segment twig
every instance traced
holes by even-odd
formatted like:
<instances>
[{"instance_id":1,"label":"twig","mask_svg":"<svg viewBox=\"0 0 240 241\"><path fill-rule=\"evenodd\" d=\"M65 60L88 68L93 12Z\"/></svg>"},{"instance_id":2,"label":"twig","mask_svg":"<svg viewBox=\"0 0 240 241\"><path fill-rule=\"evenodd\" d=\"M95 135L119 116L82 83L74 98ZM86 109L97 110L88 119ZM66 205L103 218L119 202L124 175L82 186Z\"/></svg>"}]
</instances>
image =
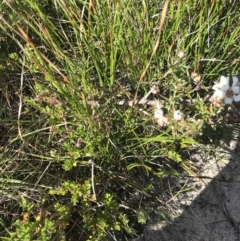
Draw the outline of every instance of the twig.
<instances>
[{"instance_id":1,"label":"twig","mask_svg":"<svg viewBox=\"0 0 240 241\"><path fill-rule=\"evenodd\" d=\"M210 59L206 58L202 58L202 59L199 60L201 61L205 61L218 62L225 62L225 60L222 60L214 58Z\"/></svg>"},{"instance_id":2,"label":"twig","mask_svg":"<svg viewBox=\"0 0 240 241\"><path fill-rule=\"evenodd\" d=\"M141 100L137 100L136 103L134 100L130 101L122 100L114 102L115 101L111 102L103 100L99 100L93 101L90 100L85 102L90 105L98 105L96 106L106 105L110 103L118 105L125 105L129 106L138 105L146 105L155 106L156 104L156 103L160 102L160 106L161 104L163 107L164 101L162 100L150 100L143 98Z\"/></svg>"},{"instance_id":3,"label":"twig","mask_svg":"<svg viewBox=\"0 0 240 241\"><path fill-rule=\"evenodd\" d=\"M50 166L52 162L49 162L49 163L45 169L42 173L41 175L35 184L33 190L35 190L37 186L46 172Z\"/></svg>"},{"instance_id":4,"label":"twig","mask_svg":"<svg viewBox=\"0 0 240 241\"><path fill-rule=\"evenodd\" d=\"M165 101L163 100L150 100L143 98L141 100L137 100L136 103L133 99L132 101L122 100L114 102L115 101L110 102L112 101L99 100L93 101L90 100L85 102L89 105L101 106L108 105L109 103L122 106L125 105L127 106L140 105L158 106L158 108L162 108L164 105ZM193 108L196 101L195 99L190 100L188 99L180 99L178 103L189 108Z\"/></svg>"},{"instance_id":5,"label":"twig","mask_svg":"<svg viewBox=\"0 0 240 241\"><path fill-rule=\"evenodd\" d=\"M94 167L95 163L91 160L89 160L89 162L91 165L91 178L92 186L93 196L95 200L97 196L96 195L95 187L94 178Z\"/></svg>"},{"instance_id":6,"label":"twig","mask_svg":"<svg viewBox=\"0 0 240 241\"><path fill-rule=\"evenodd\" d=\"M22 109L23 98L22 94L23 86L24 73L25 61L25 55L23 55L22 64L21 76L20 81L19 98L19 102L18 117L18 133L20 137L21 141L22 139L22 137L20 125L20 121Z\"/></svg>"}]
</instances>

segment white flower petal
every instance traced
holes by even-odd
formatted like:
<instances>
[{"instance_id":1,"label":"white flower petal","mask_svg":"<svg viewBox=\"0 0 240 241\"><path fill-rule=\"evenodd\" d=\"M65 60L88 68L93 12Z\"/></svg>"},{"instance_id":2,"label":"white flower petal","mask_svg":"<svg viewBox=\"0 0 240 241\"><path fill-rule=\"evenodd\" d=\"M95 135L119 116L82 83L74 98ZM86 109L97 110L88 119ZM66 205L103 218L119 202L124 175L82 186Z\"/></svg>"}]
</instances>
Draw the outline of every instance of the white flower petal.
<instances>
[{"instance_id":1,"label":"white flower petal","mask_svg":"<svg viewBox=\"0 0 240 241\"><path fill-rule=\"evenodd\" d=\"M229 85L229 77L221 76L220 78L220 82L221 86L226 85L230 86Z\"/></svg>"},{"instance_id":2,"label":"white flower petal","mask_svg":"<svg viewBox=\"0 0 240 241\"><path fill-rule=\"evenodd\" d=\"M222 86L218 83L216 84L211 88L214 90L218 90L222 88Z\"/></svg>"},{"instance_id":3,"label":"white flower petal","mask_svg":"<svg viewBox=\"0 0 240 241\"><path fill-rule=\"evenodd\" d=\"M235 86L239 81L238 77L237 76L233 76L232 79L233 79L233 83L232 86Z\"/></svg>"},{"instance_id":4,"label":"white flower petal","mask_svg":"<svg viewBox=\"0 0 240 241\"><path fill-rule=\"evenodd\" d=\"M232 104L233 100L232 98L228 98L228 97L224 99L224 103L227 104Z\"/></svg>"},{"instance_id":5,"label":"white flower petal","mask_svg":"<svg viewBox=\"0 0 240 241\"><path fill-rule=\"evenodd\" d=\"M239 94L240 90L240 87L238 86L233 86L231 87L232 91L236 94Z\"/></svg>"},{"instance_id":6,"label":"white flower petal","mask_svg":"<svg viewBox=\"0 0 240 241\"><path fill-rule=\"evenodd\" d=\"M221 90L216 90L213 95L213 98L217 97L224 98L225 96L225 92Z\"/></svg>"},{"instance_id":7,"label":"white flower petal","mask_svg":"<svg viewBox=\"0 0 240 241\"><path fill-rule=\"evenodd\" d=\"M184 115L183 114L180 110L176 110L173 115L173 117L175 120L179 120L183 119Z\"/></svg>"},{"instance_id":8,"label":"white flower petal","mask_svg":"<svg viewBox=\"0 0 240 241\"><path fill-rule=\"evenodd\" d=\"M235 95L233 98L235 102L239 102L240 100L240 93L239 95Z\"/></svg>"},{"instance_id":9,"label":"white flower petal","mask_svg":"<svg viewBox=\"0 0 240 241\"><path fill-rule=\"evenodd\" d=\"M163 118L163 110L161 109L155 109L154 112L154 118L159 119Z\"/></svg>"},{"instance_id":10,"label":"white flower petal","mask_svg":"<svg viewBox=\"0 0 240 241\"><path fill-rule=\"evenodd\" d=\"M221 90L225 92L231 88L229 85L223 85L221 88Z\"/></svg>"}]
</instances>

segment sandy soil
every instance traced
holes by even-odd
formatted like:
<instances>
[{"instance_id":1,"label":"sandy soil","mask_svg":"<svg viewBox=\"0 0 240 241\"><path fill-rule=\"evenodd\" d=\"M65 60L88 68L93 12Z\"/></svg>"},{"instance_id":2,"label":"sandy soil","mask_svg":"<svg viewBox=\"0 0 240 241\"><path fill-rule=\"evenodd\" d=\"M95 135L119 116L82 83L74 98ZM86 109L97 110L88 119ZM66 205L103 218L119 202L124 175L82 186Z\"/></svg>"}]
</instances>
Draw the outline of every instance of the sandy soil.
<instances>
[{"instance_id":1,"label":"sandy soil","mask_svg":"<svg viewBox=\"0 0 240 241\"><path fill-rule=\"evenodd\" d=\"M188 192L175 197L172 203L172 207L178 217L170 222L164 222L149 224L145 227L144 231L140 237L131 241L235 241L240 240L240 147L237 141L233 141L227 154L224 150L220 156L209 161L206 161L200 158L197 159L202 167L200 175L202 178L189 180L189 186L195 186L194 190Z\"/></svg>"}]
</instances>

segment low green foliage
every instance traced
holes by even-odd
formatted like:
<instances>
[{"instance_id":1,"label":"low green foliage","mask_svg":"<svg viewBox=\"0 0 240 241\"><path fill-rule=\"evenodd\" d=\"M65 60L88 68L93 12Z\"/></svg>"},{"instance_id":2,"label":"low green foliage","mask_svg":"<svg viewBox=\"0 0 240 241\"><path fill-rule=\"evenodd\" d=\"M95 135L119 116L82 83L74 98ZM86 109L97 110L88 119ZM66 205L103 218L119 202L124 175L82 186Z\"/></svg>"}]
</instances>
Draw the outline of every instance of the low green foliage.
<instances>
[{"instance_id":1,"label":"low green foliage","mask_svg":"<svg viewBox=\"0 0 240 241\"><path fill-rule=\"evenodd\" d=\"M210 1L206 0L192 1L161 1L150 0L146 1L102 1L64 0L60 1L6 0L0 6L2 13L0 21L0 45L3 57L0 61L1 91L1 127L6 135L0 145L0 151L2 178L0 182L5 210L4 217L0 219L0 235L2 240L103 240L120 235L126 239L137 235L139 225L145 224L151 215L166 218L167 208L159 202L167 191L164 187L164 177L176 181L184 175L196 176L196 167L191 163L189 153L202 145L211 144L210 153L222 141L229 142L236 124L230 124L226 117L228 113L227 107L214 106L209 100L213 83L218 80L220 75L236 74L240 66L239 54L239 1ZM132 101L136 99L141 100L153 86L159 86L159 92L148 96L149 100L161 101L166 122L156 122L154 115L155 106L144 105L140 106ZM174 110L180 110L184 115L183 120L173 120ZM8 42L7 51L3 42L1 38Z\"/></svg>"},{"instance_id":2,"label":"low green foliage","mask_svg":"<svg viewBox=\"0 0 240 241\"><path fill-rule=\"evenodd\" d=\"M114 197L109 193L104 194L101 201L97 200L95 195L91 195L91 185L90 181L85 181L82 185L77 183L66 181L59 188L50 190L48 194L53 195L65 196L70 192L71 200L71 204L68 204L68 207L73 206L77 204L81 207L81 215L83 218L83 226L89 234L88 240L102 240L106 235L106 230L112 231L114 230L121 231L122 228L126 230L129 233L135 233L128 225L129 221L128 217L123 212L119 210L120 206L114 199ZM54 207L59 214L59 218L65 217L69 214L69 210L59 203L55 203Z\"/></svg>"}]
</instances>

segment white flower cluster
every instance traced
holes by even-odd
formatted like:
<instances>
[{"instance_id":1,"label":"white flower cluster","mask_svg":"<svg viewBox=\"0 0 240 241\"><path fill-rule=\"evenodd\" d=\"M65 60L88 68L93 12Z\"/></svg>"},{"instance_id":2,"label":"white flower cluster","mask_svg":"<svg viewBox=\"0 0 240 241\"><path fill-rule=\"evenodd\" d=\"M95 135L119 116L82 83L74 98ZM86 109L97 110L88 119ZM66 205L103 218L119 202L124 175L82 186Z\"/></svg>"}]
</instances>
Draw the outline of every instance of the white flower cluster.
<instances>
[{"instance_id":1,"label":"white flower cluster","mask_svg":"<svg viewBox=\"0 0 240 241\"><path fill-rule=\"evenodd\" d=\"M156 107L154 111L154 117L157 122L159 126L165 126L170 123L170 121L172 118L165 116L164 117L164 113L160 106L158 102L156 102ZM173 114L173 119L179 121L183 119L184 117L183 113L179 110L175 110Z\"/></svg>"},{"instance_id":2,"label":"white flower cluster","mask_svg":"<svg viewBox=\"0 0 240 241\"><path fill-rule=\"evenodd\" d=\"M166 126L169 122L168 118L165 115L164 117L164 113L159 102L157 100L156 102L156 106L154 112L154 117L159 126Z\"/></svg>"},{"instance_id":3,"label":"white flower cluster","mask_svg":"<svg viewBox=\"0 0 240 241\"><path fill-rule=\"evenodd\" d=\"M211 88L215 91L213 95L210 99L211 102L215 105L222 104L223 102L226 104L232 104L233 101L238 102L240 101L240 93L239 80L237 76L228 77L222 76L221 75L220 81L221 82L216 84ZM231 80L230 78L232 78L232 82Z\"/></svg>"}]
</instances>

